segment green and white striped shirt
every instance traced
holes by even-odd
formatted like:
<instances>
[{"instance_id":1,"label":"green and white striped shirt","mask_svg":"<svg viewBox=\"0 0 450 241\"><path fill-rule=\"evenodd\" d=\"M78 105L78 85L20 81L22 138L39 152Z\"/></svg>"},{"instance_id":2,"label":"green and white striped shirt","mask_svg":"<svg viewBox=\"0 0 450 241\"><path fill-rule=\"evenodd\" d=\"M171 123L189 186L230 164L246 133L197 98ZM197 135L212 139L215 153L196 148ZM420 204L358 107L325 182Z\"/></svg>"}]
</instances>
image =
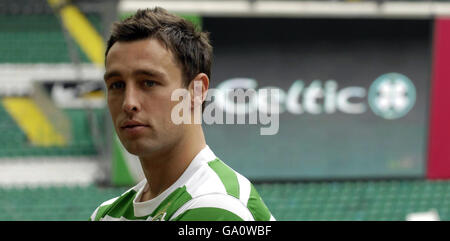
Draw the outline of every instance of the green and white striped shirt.
<instances>
[{"instance_id":1,"label":"green and white striped shirt","mask_svg":"<svg viewBox=\"0 0 450 241\"><path fill-rule=\"evenodd\" d=\"M254 221L271 221L275 220L250 181L218 159L208 146L200 151L177 181L161 194L150 200L143 202L139 202L144 189L147 183L146 178L120 196L105 202L98 207L91 216L89 220L140 220L183 221Z\"/></svg>"}]
</instances>

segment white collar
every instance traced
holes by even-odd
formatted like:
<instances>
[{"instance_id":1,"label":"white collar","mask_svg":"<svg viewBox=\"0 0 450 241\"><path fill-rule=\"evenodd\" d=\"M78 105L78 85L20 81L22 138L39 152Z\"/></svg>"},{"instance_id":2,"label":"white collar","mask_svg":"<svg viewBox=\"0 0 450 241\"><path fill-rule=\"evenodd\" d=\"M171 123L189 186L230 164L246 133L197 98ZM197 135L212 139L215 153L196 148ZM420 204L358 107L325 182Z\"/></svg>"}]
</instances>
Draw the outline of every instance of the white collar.
<instances>
[{"instance_id":1,"label":"white collar","mask_svg":"<svg viewBox=\"0 0 450 241\"><path fill-rule=\"evenodd\" d=\"M144 178L141 182L136 185L138 191L133 201L134 213L135 216L138 217L146 216L152 213L161 203L164 200L175 190L180 187L184 186L197 170L201 167L202 163L211 161L217 158L215 154L211 150L207 144L194 158L191 162L187 168L175 183L174 183L168 188L163 192L156 197L150 200L143 202L137 202L140 200L144 190L147 184L147 180Z\"/></svg>"}]
</instances>

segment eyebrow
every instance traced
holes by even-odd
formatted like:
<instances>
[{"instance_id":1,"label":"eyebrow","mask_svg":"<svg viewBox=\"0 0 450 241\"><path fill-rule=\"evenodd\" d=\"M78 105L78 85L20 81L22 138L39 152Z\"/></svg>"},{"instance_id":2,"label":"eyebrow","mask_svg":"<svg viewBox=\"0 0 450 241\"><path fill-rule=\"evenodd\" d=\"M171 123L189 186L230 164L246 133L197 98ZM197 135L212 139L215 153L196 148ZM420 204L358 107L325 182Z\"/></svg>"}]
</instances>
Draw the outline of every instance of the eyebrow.
<instances>
[{"instance_id":1,"label":"eyebrow","mask_svg":"<svg viewBox=\"0 0 450 241\"><path fill-rule=\"evenodd\" d=\"M117 71L110 71L112 72L107 72L105 73L103 78L104 78L105 81L110 78L120 76L122 75Z\"/></svg>"},{"instance_id":2,"label":"eyebrow","mask_svg":"<svg viewBox=\"0 0 450 241\"><path fill-rule=\"evenodd\" d=\"M145 75L155 77L164 77L164 74L161 72L156 70L142 69L138 69L134 71L133 70L132 75ZM111 72L106 72L104 75L104 79L105 81L110 78L115 77L120 77L121 75L122 74L118 71L109 71Z\"/></svg>"}]
</instances>

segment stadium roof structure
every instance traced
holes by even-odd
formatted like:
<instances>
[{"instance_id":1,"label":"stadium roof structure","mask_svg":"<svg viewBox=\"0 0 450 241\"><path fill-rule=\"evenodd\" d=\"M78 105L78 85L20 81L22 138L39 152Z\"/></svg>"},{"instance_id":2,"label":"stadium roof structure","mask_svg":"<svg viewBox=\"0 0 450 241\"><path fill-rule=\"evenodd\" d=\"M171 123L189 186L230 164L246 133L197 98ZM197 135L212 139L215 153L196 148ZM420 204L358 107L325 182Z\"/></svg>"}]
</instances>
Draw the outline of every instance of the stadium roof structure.
<instances>
[{"instance_id":1,"label":"stadium roof structure","mask_svg":"<svg viewBox=\"0 0 450 241\"><path fill-rule=\"evenodd\" d=\"M205 16L246 17L317 17L386 18L431 18L435 16L450 16L450 2L446 1L349 1L305 1L281 0L277 1L261 0L234 0L230 1L216 0L176 0L154 1L132 0L120 0L118 6L120 12L133 12L138 9L159 6L173 12L182 13L199 14Z\"/></svg>"}]
</instances>

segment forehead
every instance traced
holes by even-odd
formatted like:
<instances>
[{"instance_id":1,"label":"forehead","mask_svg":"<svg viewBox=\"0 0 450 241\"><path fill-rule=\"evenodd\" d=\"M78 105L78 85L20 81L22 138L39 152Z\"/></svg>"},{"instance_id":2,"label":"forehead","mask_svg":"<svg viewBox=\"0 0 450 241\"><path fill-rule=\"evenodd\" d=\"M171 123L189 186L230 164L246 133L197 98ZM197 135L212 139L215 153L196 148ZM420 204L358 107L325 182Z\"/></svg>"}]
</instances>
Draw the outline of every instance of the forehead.
<instances>
[{"instance_id":1,"label":"forehead","mask_svg":"<svg viewBox=\"0 0 450 241\"><path fill-rule=\"evenodd\" d=\"M129 71L131 72L136 69L147 69L174 75L181 71L179 66L175 60L173 53L158 40L153 38L141 39L143 40L129 41L125 42L121 41L114 43L110 49L106 58L106 71L125 72Z\"/></svg>"}]
</instances>

